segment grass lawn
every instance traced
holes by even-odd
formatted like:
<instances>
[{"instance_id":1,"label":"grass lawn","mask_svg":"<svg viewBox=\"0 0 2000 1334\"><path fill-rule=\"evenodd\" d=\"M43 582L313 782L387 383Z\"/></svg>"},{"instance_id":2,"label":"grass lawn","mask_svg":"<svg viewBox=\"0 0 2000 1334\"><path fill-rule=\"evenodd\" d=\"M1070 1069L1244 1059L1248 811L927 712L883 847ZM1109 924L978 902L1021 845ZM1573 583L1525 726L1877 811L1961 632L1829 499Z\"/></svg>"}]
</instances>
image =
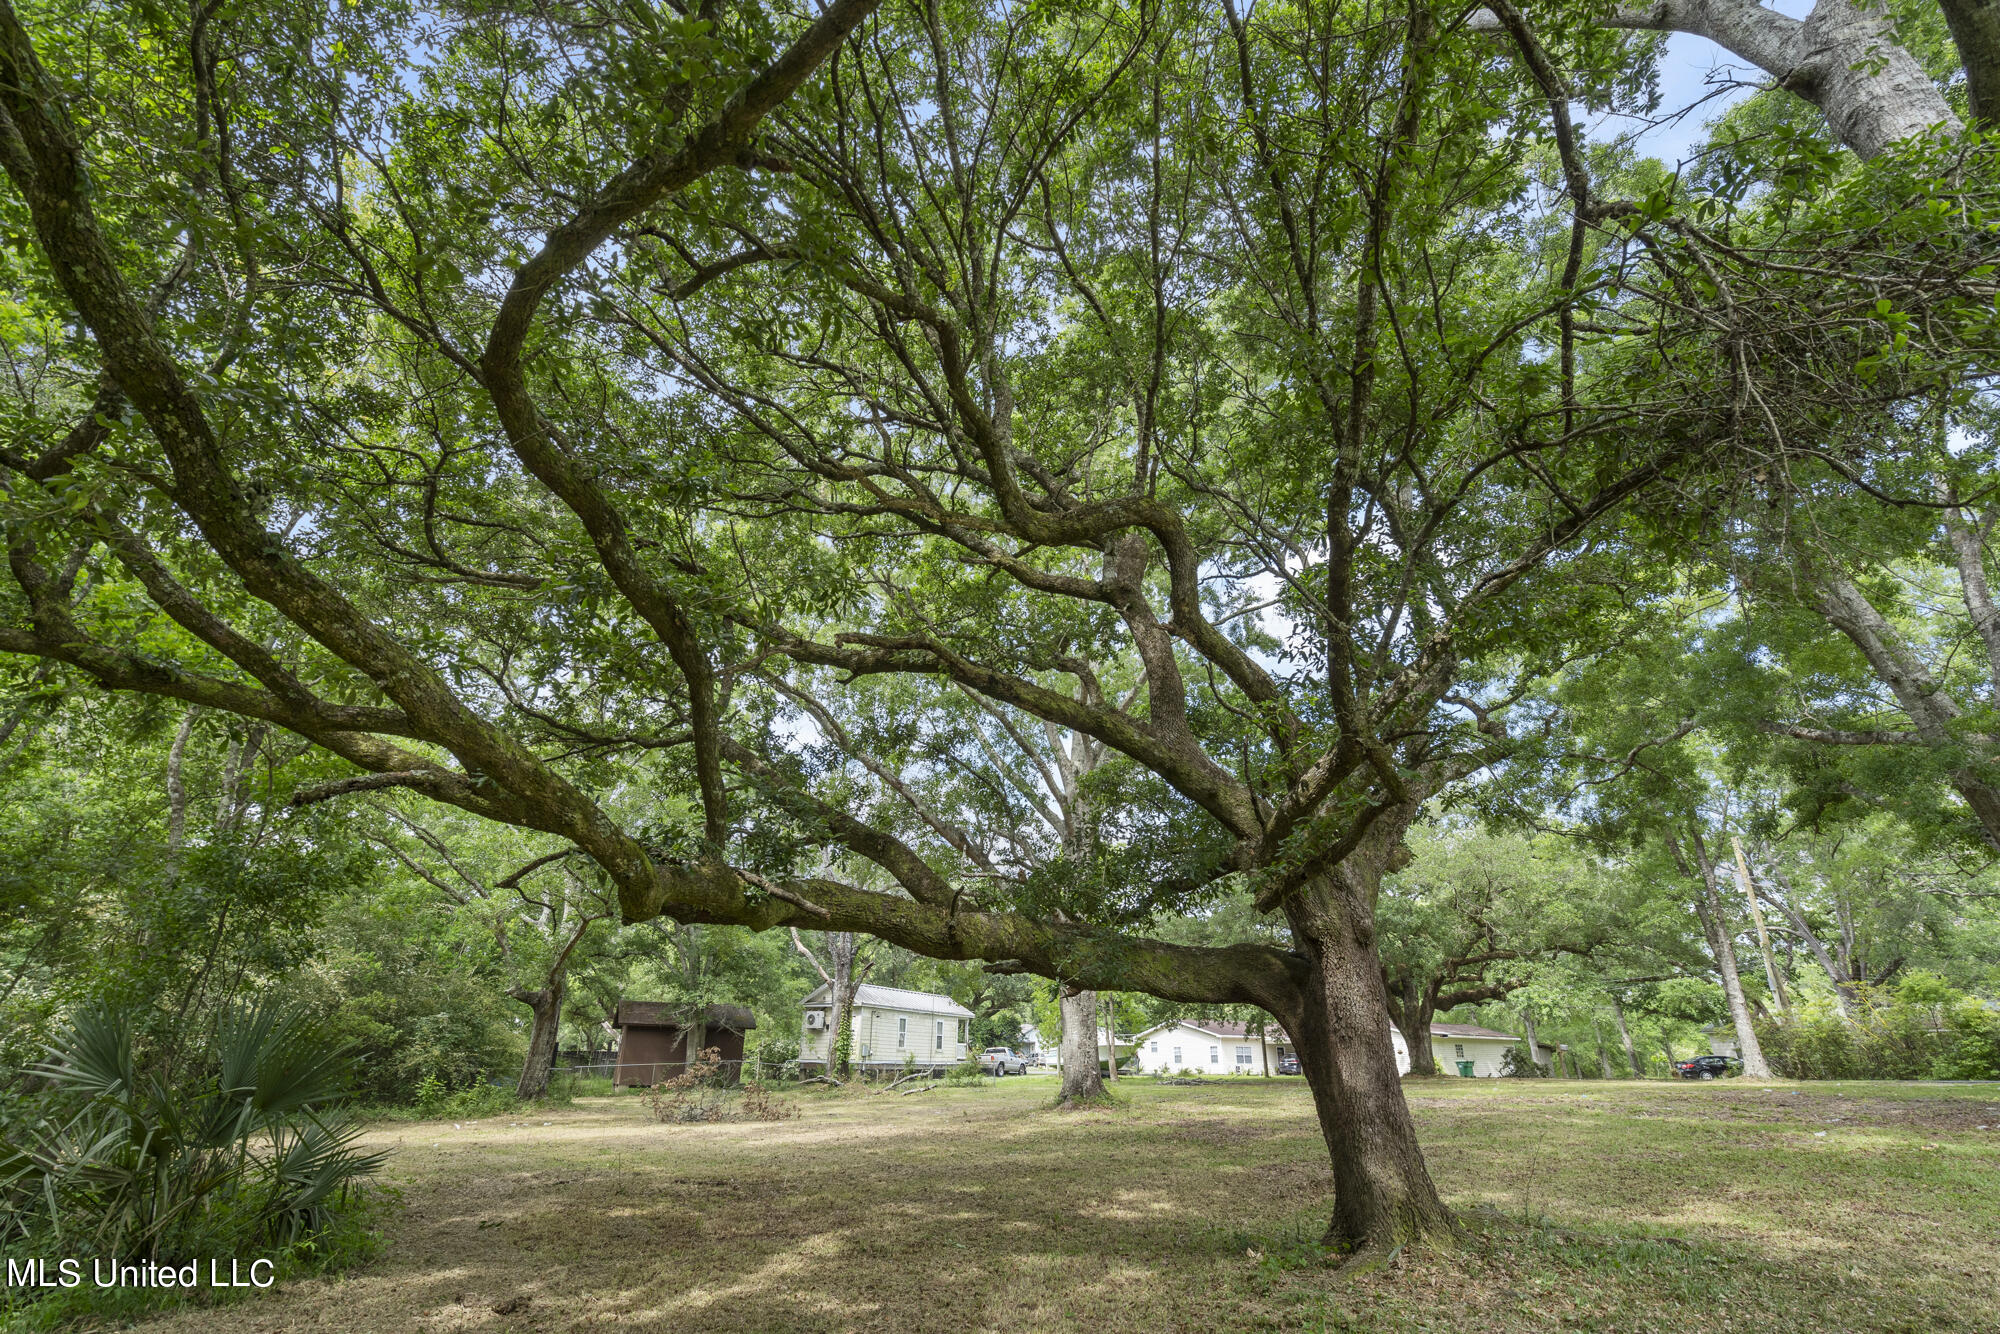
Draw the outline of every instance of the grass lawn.
<instances>
[{"instance_id":1,"label":"grass lawn","mask_svg":"<svg viewBox=\"0 0 2000 1334\"><path fill-rule=\"evenodd\" d=\"M1327 1216L1331 1177L1301 1081L1251 1078L1190 1087L1119 1081L1120 1108L1078 1115L1044 1111L1054 1081L1032 1077L908 1097L822 1091L802 1095L800 1118L778 1124L657 1125L633 1096L592 1098L539 1116L378 1126L369 1138L395 1150L389 1173L408 1203L381 1258L347 1278L296 1283L218 1311L188 1311L147 1324L150 1331L440 1330L1168 1330L1605 1331L2000 1331L2000 1086L1794 1085L1439 1080L1408 1086L1436 1181L1473 1226L1461 1249L1400 1255L1376 1274L1335 1274L1310 1245Z\"/></svg>"}]
</instances>

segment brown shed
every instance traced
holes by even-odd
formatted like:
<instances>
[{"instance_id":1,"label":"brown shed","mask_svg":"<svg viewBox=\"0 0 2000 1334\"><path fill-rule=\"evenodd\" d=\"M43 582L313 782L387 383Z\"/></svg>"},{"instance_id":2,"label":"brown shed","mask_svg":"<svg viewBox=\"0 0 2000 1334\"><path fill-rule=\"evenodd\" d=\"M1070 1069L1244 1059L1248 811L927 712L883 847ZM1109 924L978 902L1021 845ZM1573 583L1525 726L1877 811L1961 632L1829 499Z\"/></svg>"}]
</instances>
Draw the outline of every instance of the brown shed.
<instances>
[{"instance_id":1,"label":"brown shed","mask_svg":"<svg viewBox=\"0 0 2000 1334\"><path fill-rule=\"evenodd\" d=\"M682 1073L688 1060L691 1029L697 1033L694 1055L707 1048L719 1048L724 1074L732 1080L740 1073L747 1031L755 1027L754 1017L748 1007L723 1004L691 1008L677 1003L620 1000L612 1023L621 1031L615 1082L616 1086L651 1086Z\"/></svg>"}]
</instances>

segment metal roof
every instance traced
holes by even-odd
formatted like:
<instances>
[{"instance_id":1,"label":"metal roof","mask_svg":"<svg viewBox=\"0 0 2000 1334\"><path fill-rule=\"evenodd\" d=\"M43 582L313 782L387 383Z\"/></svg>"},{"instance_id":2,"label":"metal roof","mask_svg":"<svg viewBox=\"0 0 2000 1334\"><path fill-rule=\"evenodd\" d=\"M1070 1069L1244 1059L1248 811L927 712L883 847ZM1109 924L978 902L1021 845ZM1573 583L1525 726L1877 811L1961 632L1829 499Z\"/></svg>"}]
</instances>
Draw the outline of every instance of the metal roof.
<instances>
[{"instance_id":1,"label":"metal roof","mask_svg":"<svg viewBox=\"0 0 2000 1334\"><path fill-rule=\"evenodd\" d=\"M856 1007L943 1014L968 1018L976 1017L972 1011L943 995L933 993L862 983L857 990L854 1003ZM829 1004L830 988L826 983L806 996L801 1008L826 1008Z\"/></svg>"},{"instance_id":2,"label":"metal roof","mask_svg":"<svg viewBox=\"0 0 2000 1334\"><path fill-rule=\"evenodd\" d=\"M670 1002L620 1000L613 1021L614 1027L684 1027L697 1011L696 1007ZM718 1004L706 1007L702 1020L707 1026L744 1032L757 1026L754 1017L748 1006Z\"/></svg>"},{"instance_id":3,"label":"metal roof","mask_svg":"<svg viewBox=\"0 0 2000 1334\"><path fill-rule=\"evenodd\" d=\"M1435 1022L1431 1026L1431 1035L1461 1038L1491 1039L1513 1042L1521 1040L1518 1036L1485 1028L1475 1025Z\"/></svg>"},{"instance_id":4,"label":"metal roof","mask_svg":"<svg viewBox=\"0 0 2000 1334\"><path fill-rule=\"evenodd\" d=\"M1201 1019L1180 1019L1154 1025L1136 1034L1134 1040L1164 1029L1184 1027L1225 1039L1241 1039L1253 1036L1245 1022ZM1274 1042L1285 1043L1291 1040L1275 1020L1267 1021L1264 1036Z\"/></svg>"}]
</instances>

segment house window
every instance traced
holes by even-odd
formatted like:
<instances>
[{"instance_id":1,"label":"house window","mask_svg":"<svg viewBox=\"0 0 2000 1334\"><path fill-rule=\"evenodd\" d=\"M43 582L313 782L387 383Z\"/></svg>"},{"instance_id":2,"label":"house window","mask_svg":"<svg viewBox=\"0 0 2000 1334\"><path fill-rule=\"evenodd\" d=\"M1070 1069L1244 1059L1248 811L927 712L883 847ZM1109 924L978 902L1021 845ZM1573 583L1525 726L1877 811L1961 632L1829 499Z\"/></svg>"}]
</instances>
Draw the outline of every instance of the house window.
<instances>
[{"instance_id":1,"label":"house window","mask_svg":"<svg viewBox=\"0 0 2000 1334\"><path fill-rule=\"evenodd\" d=\"M903 1050L907 1048L908 1027L908 1018L904 1016L897 1019L897 1041L896 1045L898 1050Z\"/></svg>"},{"instance_id":2,"label":"house window","mask_svg":"<svg viewBox=\"0 0 2000 1334\"><path fill-rule=\"evenodd\" d=\"M1252 1062L1252 1048L1248 1046L1237 1046L1235 1053L1235 1062L1240 1067L1249 1067Z\"/></svg>"},{"instance_id":3,"label":"house window","mask_svg":"<svg viewBox=\"0 0 2000 1334\"><path fill-rule=\"evenodd\" d=\"M1462 1044L1454 1044L1455 1059L1464 1059L1465 1055L1464 1045Z\"/></svg>"},{"instance_id":4,"label":"house window","mask_svg":"<svg viewBox=\"0 0 2000 1334\"><path fill-rule=\"evenodd\" d=\"M1172 1049L1172 1062L1178 1069L1182 1062L1182 1048L1177 1046Z\"/></svg>"},{"instance_id":5,"label":"house window","mask_svg":"<svg viewBox=\"0 0 2000 1334\"><path fill-rule=\"evenodd\" d=\"M934 1050L941 1051L945 1048L945 1022L938 1019L935 1023L935 1033Z\"/></svg>"},{"instance_id":6,"label":"house window","mask_svg":"<svg viewBox=\"0 0 2000 1334\"><path fill-rule=\"evenodd\" d=\"M1153 1054L1157 1054L1159 1050L1159 1045L1157 1040L1151 1040L1149 1043L1149 1052Z\"/></svg>"},{"instance_id":7,"label":"house window","mask_svg":"<svg viewBox=\"0 0 2000 1334\"><path fill-rule=\"evenodd\" d=\"M1220 1061L1219 1052L1219 1046L1210 1046L1210 1061L1211 1065L1219 1065Z\"/></svg>"}]
</instances>

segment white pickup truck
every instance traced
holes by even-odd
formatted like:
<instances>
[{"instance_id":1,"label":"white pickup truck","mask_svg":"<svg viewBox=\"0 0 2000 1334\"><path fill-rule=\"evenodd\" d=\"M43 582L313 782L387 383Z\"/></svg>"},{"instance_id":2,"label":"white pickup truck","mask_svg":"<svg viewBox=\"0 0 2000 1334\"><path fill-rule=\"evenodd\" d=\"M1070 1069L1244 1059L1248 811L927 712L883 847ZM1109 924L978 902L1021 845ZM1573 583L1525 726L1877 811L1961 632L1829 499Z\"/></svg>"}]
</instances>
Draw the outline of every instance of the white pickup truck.
<instances>
[{"instance_id":1,"label":"white pickup truck","mask_svg":"<svg viewBox=\"0 0 2000 1334\"><path fill-rule=\"evenodd\" d=\"M1006 1047L994 1047L983 1050L979 1058L982 1070L999 1077L1009 1074L1025 1075L1027 1068L1026 1059Z\"/></svg>"}]
</instances>

